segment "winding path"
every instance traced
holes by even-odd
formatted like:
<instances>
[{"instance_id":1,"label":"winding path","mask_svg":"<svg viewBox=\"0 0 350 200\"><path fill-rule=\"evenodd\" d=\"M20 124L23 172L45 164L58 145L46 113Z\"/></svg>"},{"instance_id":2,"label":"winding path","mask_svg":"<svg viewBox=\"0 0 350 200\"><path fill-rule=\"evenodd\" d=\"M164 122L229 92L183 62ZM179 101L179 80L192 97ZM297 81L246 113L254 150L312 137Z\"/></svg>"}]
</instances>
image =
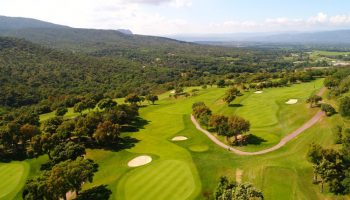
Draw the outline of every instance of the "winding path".
<instances>
[{"instance_id":1,"label":"winding path","mask_svg":"<svg viewBox=\"0 0 350 200\"><path fill-rule=\"evenodd\" d=\"M259 155L268 153L276 150L284 146L285 144L299 135L304 131L312 126L319 121L319 119L325 115L326 114L322 111L318 111L311 119L296 130L283 138L281 140L278 144L270 148L263 150L255 152L246 152L238 150L229 146L225 144L219 140L213 135L208 131L202 128L193 115L191 115L191 119L196 128L200 131L207 135L207 137L213 141L213 142L219 146L232 152L239 155L245 155L243 156L250 155ZM317 95L321 96L324 92L326 88L322 88L318 93Z\"/></svg>"}]
</instances>

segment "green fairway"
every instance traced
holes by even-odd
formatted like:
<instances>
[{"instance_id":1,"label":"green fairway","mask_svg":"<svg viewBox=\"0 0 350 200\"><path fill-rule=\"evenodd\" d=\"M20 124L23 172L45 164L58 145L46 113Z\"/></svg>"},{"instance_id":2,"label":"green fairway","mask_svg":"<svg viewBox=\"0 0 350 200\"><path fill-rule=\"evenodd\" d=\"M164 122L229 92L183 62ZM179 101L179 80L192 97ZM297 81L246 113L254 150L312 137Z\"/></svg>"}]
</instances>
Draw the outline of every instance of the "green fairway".
<instances>
[{"instance_id":1,"label":"green fairway","mask_svg":"<svg viewBox=\"0 0 350 200\"><path fill-rule=\"evenodd\" d=\"M322 83L322 79L309 83L298 84L290 87L265 89L263 94L254 94L250 92L235 100L234 104L242 104L242 107L229 107L220 100L228 88L215 88L201 89L197 96L175 98L169 98L168 93L161 95L157 105L149 105L140 109L140 116L149 122L137 132L129 133L122 133L122 137L129 136L138 140L134 147L120 151L96 150L87 150L87 157L92 159L99 164L99 170L95 175L92 183L83 184L85 189L102 184L107 184L112 191L112 199L204 199L211 198L220 176L225 175L235 180L237 167L243 171L242 178L244 182L250 182L263 191L266 199L336 199L335 196L321 194L318 186L312 184L312 165L305 159L309 143L315 142L328 146L333 145L332 127L339 119L337 115L330 118L325 118L277 151L258 156L238 156L219 147L211 141L194 127L190 119L191 107L194 102L203 101L214 111L229 115L235 113L243 116L252 122L252 132L265 139L267 144L244 146L244 150L262 149L279 141L281 137L306 122L318 109L310 109L305 100L310 94L319 91ZM128 167L127 162L140 155L148 155L152 157L152 162L144 166L133 168ZM300 101L292 106L284 103L290 98L296 98ZM181 141L170 141L174 136L185 136L189 140ZM22 186L17 186L18 192ZM20 181L22 185L25 181ZM263 120L263 124L259 119Z\"/></svg>"},{"instance_id":2,"label":"green fairway","mask_svg":"<svg viewBox=\"0 0 350 200\"><path fill-rule=\"evenodd\" d=\"M243 149L247 151L255 151L267 148L276 144L281 140L281 138L295 130L310 119L317 111L317 109L310 109L308 104L306 104L306 99L313 93L317 93L322 87L323 79L318 80L310 83L296 84L290 87L272 88L264 89L262 94L256 94L252 92L246 93L241 97L234 101L234 105L240 105L238 106L225 106L221 100L216 101L214 104L209 104L209 107L213 108L214 112L218 112L227 115L236 114L249 120L251 124L251 133L263 140L264 140L261 145L251 145ZM295 104L289 105L285 103L290 99L296 99L299 101Z\"/></svg>"},{"instance_id":3,"label":"green fairway","mask_svg":"<svg viewBox=\"0 0 350 200\"><path fill-rule=\"evenodd\" d=\"M8 163L0 163L0 200L17 199L21 199L21 192L26 180L27 179L38 174L41 164L47 161L47 156L42 156L35 159L31 159L24 161L18 162L20 161L15 161Z\"/></svg>"},{"instance_id":4,"label":"green fairway","mask_svg":"<svg viewBox=\"0 0 350 200\"><path fill-rule=\"evenodd\" d=\"M11 162L13 163L5 164L0 164L0 176L2 181L0 183L0 199L8 199L13 198L23 185L23 181L24 181L28 173L28 166L25 162L19 163L21 162Z\"/></svg>"}]
</instances>

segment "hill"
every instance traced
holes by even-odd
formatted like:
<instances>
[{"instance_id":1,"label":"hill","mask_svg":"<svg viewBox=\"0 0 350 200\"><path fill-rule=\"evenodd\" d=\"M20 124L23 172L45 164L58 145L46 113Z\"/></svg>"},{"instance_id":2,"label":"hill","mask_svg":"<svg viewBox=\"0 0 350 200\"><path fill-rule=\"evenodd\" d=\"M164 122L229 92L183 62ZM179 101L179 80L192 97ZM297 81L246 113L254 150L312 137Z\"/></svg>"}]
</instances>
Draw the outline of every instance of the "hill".
<instances>
[{"instance_id":1,"label":"hill","mask_svg":"<svg viewBox=\"0 0 350 200\"><path fill-rule=\"evenodd\" d=\"M116 54L122 54L132 49L133 50L137 49L138 51L156 49L160 49L167 50L177 48L186 48L190 47L195 49L198 45L161 37L146 36L140 35L134 35L130 30L112 30L90 29L73 28L65 26L57 25L50 23L28 18L17 18L0 16L0 36L13 37L21 38L50 47L60 49L65 49L73 51L82 51L88 53L94 53L99 54L113 51Z\"/></svg>"},{"instance_id":2,"label":"hill","mask_svg":"<svg viewBox=\"0 0 350 200\"><path fill-rule=\"evenodd\" d=\"M190 35L176 35L170 36L171 38L180 39L185 41L194 42L205 44L231 46L266 46L266 44L280 44L299 45L303 44L306 45L310 44L317 45L336 45L340 44L343 45L345 44L349 46L350 44L350 30L337 30L335 31L329 31L307 32L301 32L267 33L246 33L224 34Z\"/></svg>"}]
</instances>

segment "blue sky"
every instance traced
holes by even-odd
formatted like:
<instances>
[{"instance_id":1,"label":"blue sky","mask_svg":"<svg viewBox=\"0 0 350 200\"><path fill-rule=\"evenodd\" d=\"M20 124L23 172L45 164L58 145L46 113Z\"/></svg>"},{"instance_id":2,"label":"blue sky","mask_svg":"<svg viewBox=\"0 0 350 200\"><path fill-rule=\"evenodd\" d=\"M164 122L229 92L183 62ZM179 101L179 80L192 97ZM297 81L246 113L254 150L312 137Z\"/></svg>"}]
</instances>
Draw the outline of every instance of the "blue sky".
<instances>
[{"instance_id":1,"label":"blue sky","mask_svg":"<svg viewBox=\"0 0 350 200\"><path fill-rule=\"evenodd\" d=\"M342 0L98 0L0 0L0 15L29 17L71 26L85 28L100 28L109 29L126 28L131 30L136 33L143 34L158 35L212 33L263 32L292 31L310 31L344 29L350 29L350 1Z\"/></svg>"}]
</instances>

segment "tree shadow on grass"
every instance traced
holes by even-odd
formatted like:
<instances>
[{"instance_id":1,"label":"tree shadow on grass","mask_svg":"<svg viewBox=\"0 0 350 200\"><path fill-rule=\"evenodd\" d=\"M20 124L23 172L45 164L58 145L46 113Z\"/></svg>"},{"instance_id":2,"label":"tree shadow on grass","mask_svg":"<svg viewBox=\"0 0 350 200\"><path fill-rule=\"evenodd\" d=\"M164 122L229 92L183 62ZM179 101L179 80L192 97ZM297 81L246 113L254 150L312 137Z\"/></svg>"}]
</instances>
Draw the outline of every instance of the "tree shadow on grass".
<instances>
[{"instance_id":1,"label":"tree shadow on grass","mask_svg":"<svg viewBox=\"0 0 350 200\"><path fill-rule=\"evenodd\" d=\"M232 107L242 107L244 105L240 104L230 104L227 106Z\"/></svg>"},{"instance_id":2,"label":"tree shadow on grass","mask_svg":"<svg viewBox=\"0 0 350 200\"><path fill-rule=\"evenodd\" d=\"M93 149L102 149L117 152L123 150L130 149L134 147L136 143L138 143L140 140L133 138L129 136L121 138L120 138L118 142L115 142L108 145L101 145L96 143L90 144L87 146L86 147Z\"/></svg>"},{"instance_id":3,"label":"tree shadow on grass","mask_svg":"<svg viewBox=\"0 0 350 200\"><path fill-rule=\"evenodd\" d=\"M266 140L262 138L252 134L248 134L250 135L247 135L246 142L246 144L259 145L264 142L266 142Z\"/></svg>"},{"instance_id":4,"label":"tree shadow on grass","mask_svg":"<svg viewBox=\"0 0 350 200\"><path fill-rule=\"evenodd\" d=\"M140 130L140 129L144 129L145 126L151 122L149 121L138 117L137 119L130 124L128 125L123 125L122 128L122 132L136 132Z\"/></svg>"}]
</instances>

